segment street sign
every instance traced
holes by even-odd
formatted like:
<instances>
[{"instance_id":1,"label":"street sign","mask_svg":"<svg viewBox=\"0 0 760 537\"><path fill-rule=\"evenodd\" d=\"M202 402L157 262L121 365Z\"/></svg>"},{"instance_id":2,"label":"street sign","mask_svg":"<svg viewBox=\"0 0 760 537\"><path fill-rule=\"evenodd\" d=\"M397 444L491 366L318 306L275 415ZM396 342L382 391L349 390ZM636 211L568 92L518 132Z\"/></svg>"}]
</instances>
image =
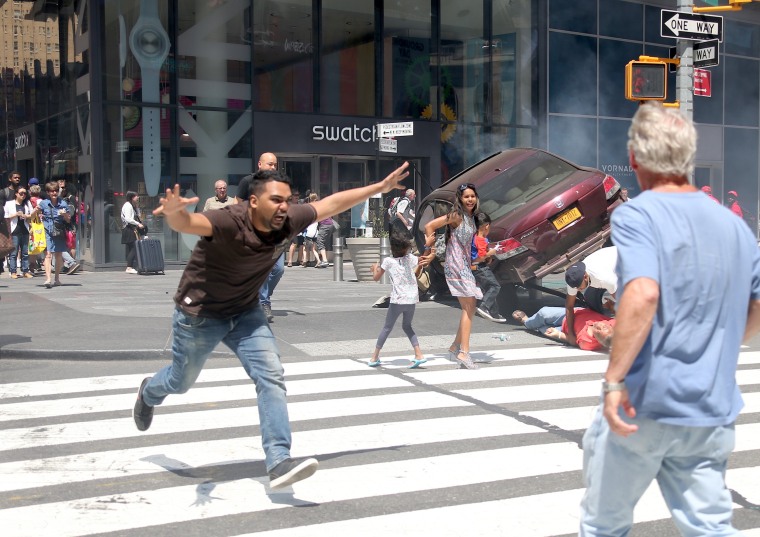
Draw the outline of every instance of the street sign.
<instances>
[{"instance_id":1,"label":"street sign","mask_svg":"<svg viewBox=\"0 0 760 537\"><path fill-rule=\"evenodd\" d=\"M702 40L716 38L721 42L723 41L723 16L718 16L699 13L691 13L666 10L661 10L661 37L688 39L693 40Z\"/></svg>"},{"instance_id":2,"label":"street sign","mask_svg":"<svg viewBox=\"0 0 760 537\"><path fill-rule=\"evenodd\" d=\"M414 124L413 122L403 122L399 123L378 124L378 136L382 138L405 136L412 136Z\"/></svg>"},{"instance_id":3,"label":"street sign","mask_svg":"<svg viewBox=\"0 0 760 537\"><path fill-rule=\"evenodd\" d=\"M379 140L379 151L384 152L393 153L397 153L397 140L388 138L382 138L382 136Z\"/></svg>"},{"instance_id":4,"label":"street sign","mask_svg":"<svg viewBox=\"0 0 760 537\"><path fill-rule=\"evenodd\" d=\"M711 97L711 72L708 70L698 68L694 70L694 96L700 96Z\"/></svg>"},{"instance_id":5,"label":"street sign","mask_svg":"<svg viewBox=\"0 0 760 537\"><path fill-rule=\"evenodd\" d=\"M710 67L719 65L719 42L717 38L712 40L699 42L693 44L693 61L694 67L699 68Z\"/></svg>"}]
</instances>

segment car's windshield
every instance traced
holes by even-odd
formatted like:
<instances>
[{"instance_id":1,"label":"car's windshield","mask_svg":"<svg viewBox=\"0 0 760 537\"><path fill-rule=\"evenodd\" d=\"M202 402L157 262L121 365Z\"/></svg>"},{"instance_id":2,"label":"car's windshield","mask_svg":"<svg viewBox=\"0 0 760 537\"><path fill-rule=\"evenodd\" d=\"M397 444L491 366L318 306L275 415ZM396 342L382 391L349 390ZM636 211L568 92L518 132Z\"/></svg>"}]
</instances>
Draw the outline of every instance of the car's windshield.
<instances>
[{"instance_id":1,"label":"car's windshield","mask_svg":"<svg viewBox=\"0 0 760 537\"><path fill-rule=\"evenodd\" d=\"M577 171L575 167L570 164L547 153L540 152L509 168L485 184L478 185L478 192L480 199L480 209L488 214L492 220L498 219L528 202L532 199Z\"/></svg>"}]
</instances>

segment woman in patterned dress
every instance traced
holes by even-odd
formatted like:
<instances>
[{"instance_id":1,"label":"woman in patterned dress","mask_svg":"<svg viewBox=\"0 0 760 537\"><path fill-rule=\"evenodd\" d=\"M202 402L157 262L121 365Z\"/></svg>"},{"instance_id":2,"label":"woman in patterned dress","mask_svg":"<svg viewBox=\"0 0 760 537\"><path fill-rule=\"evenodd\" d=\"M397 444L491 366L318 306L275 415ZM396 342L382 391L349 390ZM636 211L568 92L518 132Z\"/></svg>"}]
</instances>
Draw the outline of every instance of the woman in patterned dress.
<instances>
[{"instance_id":1,"label":"woman in patterned dress","mask_svg":"<svg viewBox=\"0 0 760 537\"><path fill-rule=\"evenodd\" d=\"M451 212L429 222L425 227L425 235L426 239L424 257L428 263L434 258L435 249L436 230L446 225L446 246L444 272L447 284L452 295L458 298L462 312L458 328L454 341L449 349L449 359L458 363L464 369L478 369L469 353L469 344L472 322L477 302L483 295L476 282L471 269L471 243L476 230L473 216L479 209L479 199L475 186L469 182L459 186L456 191L456 198Z\"/></svg>"}]
</instances>

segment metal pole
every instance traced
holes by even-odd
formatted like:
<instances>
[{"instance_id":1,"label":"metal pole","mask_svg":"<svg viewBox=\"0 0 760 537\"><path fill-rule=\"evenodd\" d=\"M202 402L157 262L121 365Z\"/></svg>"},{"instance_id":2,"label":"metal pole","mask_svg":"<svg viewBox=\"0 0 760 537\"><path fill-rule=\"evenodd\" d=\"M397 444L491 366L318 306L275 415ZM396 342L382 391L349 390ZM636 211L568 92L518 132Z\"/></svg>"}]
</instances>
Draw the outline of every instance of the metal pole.
<instances>
[{"instance_id":1,"label":"metal pole","mask_svg":"<svg viewBox=\"0 0 760 537\"><path fill-rule=\"evenodd\" d=\"M391 252L390 247L390 241L388 237L380 237L380 264L381 266L384 259L390 256ZM381 278L379 283L386 284L390 283L390 279L386 271Z\"/></svg>"},{"instance_id":2,"label":"metal pole","mask_svg":"<svg viewBox=\"0 0 760 537\"><path fill-rule=\"evenodd\" d=\"M333 277L334 281L343 281L343 239L341 236L333 237L333 252L334 272Z\"/></svg>"},{"instance_id":3,"label":"metal pole","mask_svg":"<svg viewBox=\"0 0 760 537\"><path fill-rule=\"evenodd\" d=\"M694 85L693 78L694 73L693 64L693 41L684 39L677 39L677 54L680 60L676 76L676 99L680 104L680 110L683 115L692 121L693 118L693 89ZM678 11L692 13L693 0L678 0ZM693 177L689 177L689 181L693 183Z\"/></svg>"}]
</instances>

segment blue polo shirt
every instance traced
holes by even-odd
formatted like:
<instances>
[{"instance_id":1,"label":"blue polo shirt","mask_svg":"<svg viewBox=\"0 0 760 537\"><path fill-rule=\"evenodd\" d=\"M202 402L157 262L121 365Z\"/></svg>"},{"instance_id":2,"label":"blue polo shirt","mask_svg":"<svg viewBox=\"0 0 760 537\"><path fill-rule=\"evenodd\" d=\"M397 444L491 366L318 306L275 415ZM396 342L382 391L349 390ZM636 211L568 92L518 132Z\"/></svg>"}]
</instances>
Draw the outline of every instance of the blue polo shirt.
<instances>
[{"instance_id":1,"label":"blue polo shirt","mask_svg":"<svg viewBox=\"0 0 760 537\"><path fill-rule=\"evenodd\" d=\"M760 253L757 242L744 221L700 192L688 193L663 193L647 191L615 210L612 216L612 241L618 248L617 276L619 300L624 296L626 284L635 278L644 277L657 281L660 291L659 303L650 334L625 379L631 400L639 415L666 423L687 426L718 426L733 423L744 404L734 378L750 300L760 299Z\"/></svg>"}]
</instances>

